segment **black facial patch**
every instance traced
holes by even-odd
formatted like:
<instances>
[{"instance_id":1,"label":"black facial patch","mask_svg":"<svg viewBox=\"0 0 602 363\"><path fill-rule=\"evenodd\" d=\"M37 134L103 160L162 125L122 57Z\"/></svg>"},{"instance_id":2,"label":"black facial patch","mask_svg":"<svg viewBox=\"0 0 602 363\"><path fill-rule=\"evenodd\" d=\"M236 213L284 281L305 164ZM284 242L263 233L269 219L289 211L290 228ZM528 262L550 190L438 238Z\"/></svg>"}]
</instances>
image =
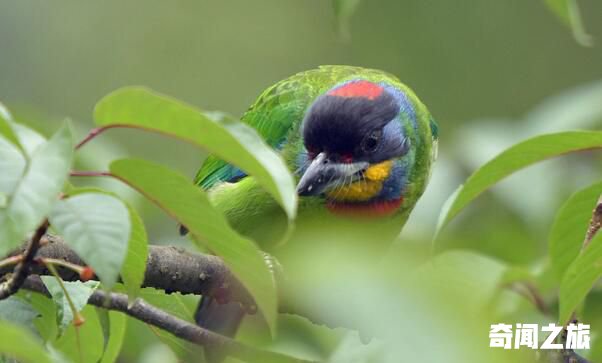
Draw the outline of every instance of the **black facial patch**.
<instances>
[{"instance_id":1,"label":"black facial patch","mask_svg":"<svg viewBox=\"0 0 602 363\"><path fill-rule=\"evenodd\" d=\"M378 97L371 99L364 97L346 97L334 96L326 94L318 97L307 113L303 123L303 137L306 148L311 152L326 152L331 155L352 155L355 159L365 157L366 152L362 150L362 140L373 131L381 129L398 115L400 107L395 98L384 90Z\"/></svg>"}]
</instances>

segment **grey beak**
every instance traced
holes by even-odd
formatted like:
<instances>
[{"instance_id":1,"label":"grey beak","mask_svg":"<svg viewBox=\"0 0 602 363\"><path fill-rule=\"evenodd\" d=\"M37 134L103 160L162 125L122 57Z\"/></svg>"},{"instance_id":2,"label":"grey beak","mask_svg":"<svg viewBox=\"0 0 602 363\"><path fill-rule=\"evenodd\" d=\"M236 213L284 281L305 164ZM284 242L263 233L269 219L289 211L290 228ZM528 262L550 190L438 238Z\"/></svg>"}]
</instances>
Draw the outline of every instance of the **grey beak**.
<instances>
[{"instance_id":1,"label":"grey beak","mask_svg":"<svg viewBox=\"0 0 602 363\"><path fill-rule=\"evenodd\" d=\"M360 162L344 164L333 162L325 152L318 154L304 172L297 186L296 191L299 196L315 196L320 194L325 191L328 187L344 179L350 177L369 166L368 162Z\"/></svg>"}]
</instances>

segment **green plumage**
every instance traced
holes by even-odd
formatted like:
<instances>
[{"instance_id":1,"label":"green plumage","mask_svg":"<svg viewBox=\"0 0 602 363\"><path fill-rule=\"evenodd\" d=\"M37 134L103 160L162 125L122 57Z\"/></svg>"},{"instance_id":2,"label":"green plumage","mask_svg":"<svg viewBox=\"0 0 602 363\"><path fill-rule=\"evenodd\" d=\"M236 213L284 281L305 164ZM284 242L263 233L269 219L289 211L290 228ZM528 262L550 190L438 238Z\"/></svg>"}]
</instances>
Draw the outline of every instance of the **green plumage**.
<instances>
[{"instance_id":1,"label":"green plumage","mask_svg":"<svg viewBox=\"0 0 602 363\"><path fill-rule=\"evenodd\" d=\"M360 79L380 83L385 83L403 91L411 101L415 111L417 122L417 130L406 125L406 129L413 141L414 164L410 174L408 188L405 193L404 202L397 215L396 224L401 228L409 212L424 189L430 173L430 168L436 152L436 125L426 108L409 88L403 84L394 76L383 71L347 66L322 66L317 69L307 71L296 74L275 84L264 91L242 117L241 121L256 129L268 144L281 152L292 173L297 169L297 158L303 147L300 131L301 123L308 108L317 97L333 87L346 81ZM245 177L238 181L242 173L235 167L224 162L213 156L209 156L195 177L195 183L204 188L210 190L216 206L227 215L232 225L242 233L256 237L267 237L265 232L257 233L256 217L283 219L279 214L279 209L267 193L257 186L252 177ZM304 213L304 209L319 209L323 201L318 198L301 198L299 209L300 218ZM282 232L282 228L270 228L274 232L266 234L272 239ZM223 183L234 179L237 183Z\"/></svg>"},{"instance_id":2,"label":"green plumage","mask_svg":"<svg viewBox=\"0 0 602 363\"><path fill-rule=\"evenodd\" d=\"M308 110L318 96L347 81L364 80L394 88L402 93L407 100L411 111L401 112L398 121L403 134L410 140L410 148L406 154L395 160L404 170L403 198L401 204L392 215L378 217L344 216L333 214L327 207L324 197L300 197L298 212L294 230L286 245L280 245L288 226L286 217L276 202L260 187L252 176L246 176L239 169L212 156L207 158L195 178L195 183L208 191L215 207L226 215L230 224L239 232L254 239L263 249L274 255L283 266L289 282L294 286L304 278L313 254L319 253L322 261L336 261L341 255L341 248L361 255L362 265L377 260L400 232L417 200L424 191L436 153L437 141L437 126L426 108L408 87L403 84L395 77L382 71L346 66L323 66L317 69L299 73L279 82L265 90L243 116L241 120L257 130L267 143L280 153L292 173L298 172L300 156L304 156L305 150L301 133L301 125ZM238 304L216 305L214 301L205 300L198 312L197 321L206 328L224 334L232 335L237 329L243 314ZM221 354L208 350L207 356L211 362L220 362L223 358Z\"/></svg>"}]
</instances>

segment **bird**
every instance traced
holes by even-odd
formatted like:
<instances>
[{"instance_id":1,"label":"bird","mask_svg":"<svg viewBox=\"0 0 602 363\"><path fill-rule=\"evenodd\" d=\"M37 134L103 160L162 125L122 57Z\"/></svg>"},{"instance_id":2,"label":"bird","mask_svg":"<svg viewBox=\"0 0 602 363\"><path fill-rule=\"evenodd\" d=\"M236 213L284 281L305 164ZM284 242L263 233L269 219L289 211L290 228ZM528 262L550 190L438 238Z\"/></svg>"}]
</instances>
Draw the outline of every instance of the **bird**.
<instances>
[{"instance_id":1,"label":"bird","mask_svg":"<svg viewBox=\"0 0 602 363\"><path fill-rule=\"evenodd\" d=\"M233 229L257 242L263 250L282 257L285 275L287 265L302 265L303 261L288 257L297 255L297 248L313 248L336 257L338 244L328 242L335 239L351 245L364 243L368 240L379 240L369 247L376 257L399 235L411 211L426 188L437 153L438 126L428 110L412 90L393 75L380 70L341 65L327 65L295 74L266 88L239 120L254 128L267 144L280 154L297 182L296 189L299 199L294 231L283 248L279 246L287 227L287 218L279 206L252 176L213 155L207 157L195 177L194 183L209 193L213 205L224 214ZM234 336L245 314L240 305L203 297L195 316L197 325L227 336ZM205 351L206 359L211 363L224 360L224 353Z\"/></svg>"}]
</instances>

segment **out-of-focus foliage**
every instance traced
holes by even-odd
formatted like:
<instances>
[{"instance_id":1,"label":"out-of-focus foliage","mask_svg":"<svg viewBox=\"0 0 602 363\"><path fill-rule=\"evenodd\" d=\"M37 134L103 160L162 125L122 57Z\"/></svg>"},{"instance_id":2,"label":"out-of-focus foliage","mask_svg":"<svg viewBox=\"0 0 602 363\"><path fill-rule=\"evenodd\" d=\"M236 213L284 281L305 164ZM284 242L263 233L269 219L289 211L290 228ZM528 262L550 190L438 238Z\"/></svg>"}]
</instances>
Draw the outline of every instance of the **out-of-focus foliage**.
<instances>
[{"instance_id":1,"label":"out-of-focus foliage","mask_svg":"<svg viewBox=\"0 0 602 363\"><path fill-rule=\"evenodd\" d=\"M602 132L573 131L555 134L542 135L522 142L506 150L474 172L471 176L454 194L443 208L438 229L442 228L468 204L484 191L508 175L530 165L552 157L573 152L595 149L602 149Z\"/></svg>"},{"instance_id":2,"label":"out-of-focus foliage","mask_svg":"<svg viewBox=\"0 0 602 363\"><path fill-rule=\"evenodd\" d=\"M223 259L225 263L250 292L269 323L271 328L275 329L275 317L277 309L276 292L273 278L258 247L251 241L239 235L228 225L227 221L212 205L204 191L192 184L190 180L166 167L142 160L128 159L121 159L111 164L111 173L145 195L177 220L187 227L193 237Z\"/></svg>"},{"instance_id":3,"label":"out-of-focus foliage","mask_svg":"<svg viewBox=\"0 0 602 363\"><path fill-rule=\"evenodd\" d=\"M559 298L560 303L559 312L559 322L565 324L569 322L572 314L579 305L583 303L589 291L602 275L602 234L599 234L591 240L589 244L575 260L569 265L560 285Z\"/></svg>"},{"instance_id":4,"label":"out-of-focus foliage","mask_svg":"<svg viewBox=\"0 0 602 363\"><path fill-rule=\"evenodd\" d=\"M0 238L3 242L0 246L0 255L4 255L9 251L18 246L28 233L35 229L51 210L56 197L61 190L66 180L69 170L73 153L70 129L65 125L46 143L38 148L30 157L26 165L21 162L25 160L26 155L3 155L12 157L7 160L18 160L18 163L8 163L3 170L3 174L8 176L7 180L11 181L12 187L6 187L6 181L1 183L8 191L4 205L0 212ZM3 144L8 146L8 140L4 139Z\"/></svg>"},{"instance_id":5,"label":"out-of-focus foliage","mask_svg":"<svg viewBox=\"0 0 602 363\"><path fill-rule=\"evenodd\" d=\"M348 39L350 37L350 33L349 24L352 16L362 0L332 0L333 7L339 31L342 36Z\"/></svg>"},{"instance_id":6,"label":"out-of-focus foliage","mask_svg":"<svg viewBox=\"0 0 602 363\"><path fill-rule=\"evenodd\" d=\"M554 223L551 229L549 239L549 248L550 260L552 271L558 279L562 278L567 268L580 252L584 238L583 226L588 224L592 217L591 206L593 200L600 196L602 189L602 183L596 183L588 187L575 193L563 204L555 218Z\"/></svg>"},{"instance_id":7,"label":"out-of-focus foliage","mask_svg":"<svg viewBox=\"0 0 602 363\"><path fill-rule=\"evenodd\" d=\"M130 88L117 91L103 98L95 107L95 123L102 127L122 126L144 129L180 138L196 145L239 167L248 174L256 177L259 183L266 188L282 206L290 219L294 218L296 209L296 197L293 180L284 163L277 155L257 134L253 129L244 124L226 118L213 119L189 106L144 89Z\"/></svg>"},{"instance_id":8,"label":"out-of-focus foliage","mask_svg":"<svg viewBox=\"0 0 602 363\"><path fill-rule=\"evenodd\" d=\"M558 18L569 27L570 27L576 40L581 44L585 46L593 46L593 39L585 31L580 12L577 4L577 0L545 0L545 2L552 12L553 11Z\"/></svg>"},{"instance_id":9,"label":"out-of-focus foliage","mask_svg":"<svg viewBox=\"0 0 602 363\"><path fill-rule=\"evenodd\" d=\"M92 107L102 96L125 85L143 84L205 109L219 109L239 116L264 87L290 74L322 64L353 64L383 69L397 75L415 89L441 125L440 153L432 180L402 236L376 272L361 264L365 251L347 250L344 241L332 241L340 253L334 262L315 250L294 257L309 262L305 279L297 291L297 299L324 321L345 322L347 329L324 326L299 317L278 315L278 335L272 341L260 317L248 318L238 340L295 356L338 362L439 361L533 361L531 351L508 352L487 348L487 333L490 323L548 323L563 320L575 310L584 323L592 323L592 350L580 353L595 362L602 360L602 351L599 274L599 236L584 252L579 253L601 176L601 152L581 152L537 164L508 177L468 205L439 235L433 252L430 243L444 201L471 173L511 146L538 135L581 129L599 131L602 126L602 48L582 48L539 2L509 2L494 0L475 0L462 3L388 0L372 1L269 0L261 4L246 1L165 3L160 1L50 2L34 1L0 2L0 97L23 124L18 123L0 106L0 215L10 203L16 184L39 149L49 147L42 135L54 133L65 115L73 118L73 132L79 140L92 126ZM123 339L119 362L189 361L200 357L198 348L127 317L127 324L87 306L82 313L86 321L79 333L85 361L112 362ZM22 327L35 326L40 338L5 322L6 316L0 314L0 343L3 351L29 361L80 361L75 327L71 326L60 336L56 320L59 307L46 297L21 292L10 316ZM193 175L206 153L179 141L133 131L112 130L77 153L74 169L107 170L112 161L132 154ZM113 191L141 213L150 241L195 247L177 235L176 223L159 208L116 180L98 179L72 182ZM585 23L593 40L602 37L601 2L582 0L580 15L575 1L545 0L581 43L590 41L581 24ZM191 321L197 298L147 289L136 290L144 265L132 265L133 280L114 288L140 297L181 318ZM547 312L539 311L529 299L506 287L533 285L546 304ZM125 102L134 116L152 117L144 102ZM186 114L178 110L159 128L168 131ZM130 235L127 261L137 258L132 246L147 246L144 236L134 245ZM130 120L108 119L102 124L146 121L132 116ZM275 196L286 194L275 181L272 191ZM133 233L138 230L130 209ZM282 202L291 212L291 200Z\"/></svg>"},{"instance_id":10,"label":"out-of-focus foliage","mask_svg":"<svg viewBox=\"0 0 602 363\"><path fill-rule=\"evenodd\" d=\"M108 317L108 338L104 354L100 363L109 363L117 361L123 344L127 323L127 318L125 315L118 312L105 312Z\"/></svg>"},{"instance_id":11,"label":"out-of-focus foliage","mask_svg":"<svg viewBox=\"0 0 602 363\"><path fill-rule=\"evenodd\" d=\"M52 363L52 361L48 354L37 340L33 334L21 326L3 321L0 321L0 350L5 353L7 353L24 362L29 363Z\"/></svg>"}]
</instances>

